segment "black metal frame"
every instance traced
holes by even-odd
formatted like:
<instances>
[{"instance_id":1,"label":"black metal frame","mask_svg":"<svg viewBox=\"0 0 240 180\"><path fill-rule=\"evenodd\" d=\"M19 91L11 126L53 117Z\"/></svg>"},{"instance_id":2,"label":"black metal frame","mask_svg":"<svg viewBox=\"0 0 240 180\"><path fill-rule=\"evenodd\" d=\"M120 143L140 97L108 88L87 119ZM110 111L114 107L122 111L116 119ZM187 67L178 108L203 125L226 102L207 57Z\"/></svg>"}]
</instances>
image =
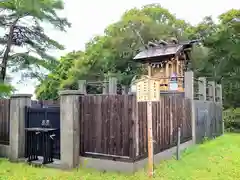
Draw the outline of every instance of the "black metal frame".
<instances>
[{"instance_id":1,"label":"black metal frame","mask_svg":"<svg viewBox=\"0 0 240 180\"><path fill-rule=\"evenodd\" d=\"M42 138L43 136L42 140L43 148L42 146L43 150L43 164L45 164L53 162L53 143L54 143L52 138L51 137L51 136L53 132L53 131L49 132L46 132L42 133Z\"/></svg>"},{"instance_id":2,"label":"black metal frame","mask_svg":"<svg viewBox=\"0 0 240 180\"><path fill-rule=\"evenodd\" d=\"M33 137L26 137L32 135L26 131L26 135L25 154L25 158L26 158L30 157L28 153L33 151L36 157L37 156L47 156L47 160L44 161L49 162L54 158L55 159L60 159L60 107L51 107L47 108L37 107L26 107L25 112L25 128L51 128L55 129L53 133L54 133L54 137L50 138L51 133L43 132L38 132L38 135L34 143L32 145L30 141ZM50 120L50 125L48 126L43 125L42 122L44 120ZM50 156L49 144L51 141L51 149L53 149ZM37 160L37 158L35 157L31 157L30 160L33 159ZM35 148L36 149L31 149L31 148ZM48 141L47 143L44 141ZM30 148L27 146L31 146Z\"/></svg>"},{"instance_id":3,"label":"black metal frame","mask_svg":"<svg viewBox=\"0 0 240 180\"><path fill-rule=\"evenodd\" d=\"M26 128L26 152L25 157L28 158L28 162L38 160L38 147L39 145L42 146L43 158L42 164L46 164L54 162L53 161L53 145L54 141L52 136L54 136L54 132L58 129L44 128Z\"/></svg>"},{"instance_id":4,"label":"black metal frame","mask_svg":"<svg viewBox=\"0 0 240 180\"><path fill-rule=\"evenodd\" d=\"M29 162L33 161L38 160L38 149L36 141L37 143L38 141L38 134L35 133L37 132L30 131L26 131L26 143L27 145L25 149L25 157L28 158L28 162Z\"/></svg>"}]
</instances>

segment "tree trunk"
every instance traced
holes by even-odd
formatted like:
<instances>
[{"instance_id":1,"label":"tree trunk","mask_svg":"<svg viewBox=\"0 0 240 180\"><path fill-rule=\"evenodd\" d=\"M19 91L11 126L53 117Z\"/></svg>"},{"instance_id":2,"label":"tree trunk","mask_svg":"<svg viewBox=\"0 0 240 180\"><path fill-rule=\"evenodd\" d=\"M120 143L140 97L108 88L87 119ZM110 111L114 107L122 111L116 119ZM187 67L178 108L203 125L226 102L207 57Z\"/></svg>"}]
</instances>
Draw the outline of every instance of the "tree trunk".
<instances>
[{"instance_id":1,"label":"tree trunk","mask_svg":"<svg viewBox=\"0 0 240 180\"><path fill-rule=\"evenodd\" d=\"M10 29L8 37L6 49L4 53L1 65L0 78L1 81L4 82L6 76L7 62L9 57L10 49L11 51L12 42L14 27L16 24L18 20L17 18L10 27Z\"/></svg>"}]
</instances>

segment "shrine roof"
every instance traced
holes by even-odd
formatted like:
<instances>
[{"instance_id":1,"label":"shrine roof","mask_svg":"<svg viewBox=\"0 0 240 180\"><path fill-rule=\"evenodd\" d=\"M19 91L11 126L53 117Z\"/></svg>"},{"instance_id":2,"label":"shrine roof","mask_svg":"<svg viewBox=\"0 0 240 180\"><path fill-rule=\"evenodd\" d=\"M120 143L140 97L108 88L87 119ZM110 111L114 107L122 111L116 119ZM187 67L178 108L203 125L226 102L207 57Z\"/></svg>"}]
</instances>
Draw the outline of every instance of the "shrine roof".
<instances>
[{"instance_id":1,"label":"shrine roof","mask_svg":"<svg viewBox=\"0 0 240 180\"><path fill-rule=\"evenodd\" d=\"M193 43L195 43L195 41L187 41L189 42L185 42L178 44L168 44L160 46L149 47L149 48L138 53L133 59L141 62L148 61L152 62L153 61L160 61L167 57L175 56L178 52L183 51L185 50L183 49L191 48Z\"/></svg>"}]
</instances>

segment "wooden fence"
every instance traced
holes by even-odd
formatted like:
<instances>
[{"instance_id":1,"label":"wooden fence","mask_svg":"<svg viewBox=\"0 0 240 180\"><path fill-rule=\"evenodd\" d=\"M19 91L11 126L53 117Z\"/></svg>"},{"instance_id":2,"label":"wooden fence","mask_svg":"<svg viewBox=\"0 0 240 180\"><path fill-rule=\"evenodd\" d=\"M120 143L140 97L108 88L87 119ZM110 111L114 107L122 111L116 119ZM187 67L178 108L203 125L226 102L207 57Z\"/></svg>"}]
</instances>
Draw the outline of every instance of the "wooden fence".
<instances>
[{"instance_id":1,"label":"wooden fence","mask_svg":"<svg viewBox=\"0 0 240 180\"><path fill-rule=\"evenodd\" d=\"M134 132L134 118L133 114L135 110L136 100L135 96L121 95L88 95L80 98L80 155L85 156L101 156L110 155L114 158L124 158L128 159L129 157L133 156Z\"/></svg>"},{"instance_id":2,"label":"wooden fence","mask_svg":"<svg viewBox=\"0 0 240 180\"><path fill-rule=\"evenodd\" d=\"M162 97L160 101L152 103L153 109L152 108L153 124L153 130L154 150L154 154L161 152L174 146L177 144L177 139L178 127L181 127L181 143L191 140L192 136L191 119L191 111L190 100L188 100L178 96L172 96L170 97L166 96ZM147 102L138 102L138 122L139 139L137 143L138 145L139 153L137 153L137 159L145 158L147 155Z\"/></svg>"},{"instance_id":3,"label":"wooden fence","mask_svg":"<svg viewBox=\"0 0 240 180\"><path fill-rule=\"evenodd\" d=\"M204 138L210 138L210 139L218 136L222 134L223 134L223 128L222 109L222 104L218 103L215 103L211 101L208 101L194 100L195 108L196 131L196 141L197 143L201 143Z\"/></svg>"},{"instance_id":4,"label":"wooden fence","mask_svg":"<svg viewBox=\"0 0 240 180\"><path fill-rule=\"evenodd\" d=\"M89 95L80 97L80 156L102 157L109 158L116 160L127 160L134 161L147 157L147 102L136 102L136 97L132 95ZM155 154L165 150L176 145L177 131L178 127L181 126L182 132L181 131L182 137L181 141L184 142L191 139L191 110L190 101L180 97L164 97L158 102L153 102L153 123L154 151Z\"/></svg>"},{"instance_id":5,"label":"wooden fence","mask_svg":"<svg viewBox=\"0 0 240 180\"><path fill-rule=\"evenodd\" d=\"M9 136L10 128L9 123L10 119L9 115L10 111L10 100L8 99L1 99L0 102L0 144L9 145Z\"/></svg>"}]
</instances>

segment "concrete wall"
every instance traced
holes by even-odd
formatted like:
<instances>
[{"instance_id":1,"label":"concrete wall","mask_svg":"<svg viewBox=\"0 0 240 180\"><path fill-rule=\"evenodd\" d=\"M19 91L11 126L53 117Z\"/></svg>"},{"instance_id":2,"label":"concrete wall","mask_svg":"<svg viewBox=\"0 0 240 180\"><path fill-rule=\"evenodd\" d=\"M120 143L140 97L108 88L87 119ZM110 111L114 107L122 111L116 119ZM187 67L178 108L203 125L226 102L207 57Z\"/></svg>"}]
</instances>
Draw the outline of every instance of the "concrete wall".
<instances>
[{"instance_id":1,"label":"concrete wall","mask_svg":"<svg viewBox=\"0 0 240 180\"><path fill-rule=\"evenodd\" d=\"M110 171L125 172L130 173L135 172L143 168L147 165L148 161L148 159L147 158L133 163L129 162L122 162L110 160L106 160L102 159L85 157L80 157L80 163L83 167L88 168L94 169L102 171ZM164 160L171 159L176 152L176 147L174 147L169 149L155 155L154 156L154 163L157 164L162 161ZM193 141L191 140L180 145L180 150L183 150L193 145Z\"/></svg>"},{"instance_id":2,"label":"concrete wall","mask_svg":"<svg viewBox=\"0 0 240 180\"><path fill-rule=\"evenodd\" d=\"M210 139L221 135L223 134L223 130L222 109L222 104L210 101L194 100L195 111L196 129L196 143L201 143L205 137L210 138Z\"/></svg>"},{"instance_id":3,"label":"concrete wall","mask_svg":"<svg viewBox=\"0 0 240 180\"><path fill-rule=\"evenodd\" d=\"M0 144L0 157L4 157L8 158L12 161L18 161L18 159L24 157L25 152L25 106L30 106L31 104L31 94L16 94L11 96L10 101L10 120L9 118L10 124L10 145L4 145Z\"/></svg>"},{"instance_id":4,"label":"concrete wall","mask_svg":"<svg viewBox=\"0 0 240 180\"><path fill-rule=\"evenodd\" d=\"M4 145L0 144L0 157L9 157L10 146L8 145Z\"/></svg>"}]
</instances>

